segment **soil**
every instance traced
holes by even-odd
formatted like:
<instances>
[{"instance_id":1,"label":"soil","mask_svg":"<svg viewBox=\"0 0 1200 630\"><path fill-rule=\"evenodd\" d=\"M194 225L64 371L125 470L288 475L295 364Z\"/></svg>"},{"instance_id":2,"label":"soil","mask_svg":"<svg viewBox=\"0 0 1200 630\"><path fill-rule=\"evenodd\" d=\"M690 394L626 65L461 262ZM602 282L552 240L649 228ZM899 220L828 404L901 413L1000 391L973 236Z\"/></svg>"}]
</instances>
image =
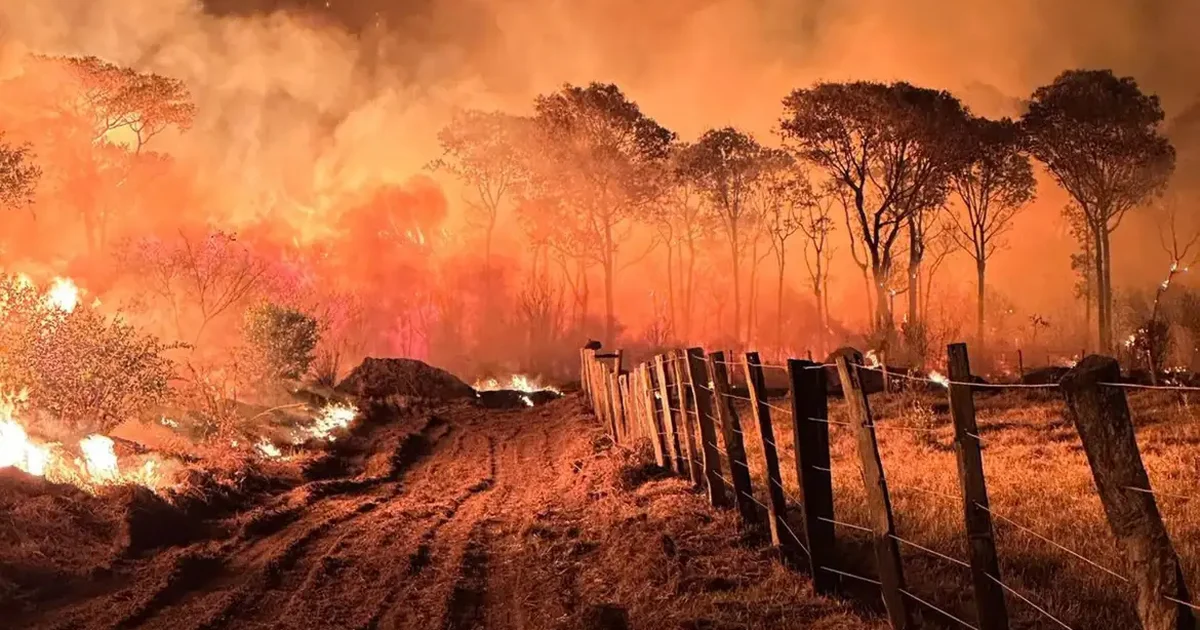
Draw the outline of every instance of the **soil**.
<instances>
[{"instance_id":1,"label":"soil","mask_svg":"<svg viewBox=\"0 0 1200 630\"><path fill-rule=\"evenodd\" d=\"M264 469L220 494L221 501L197 500L166 507L144 495L92 497L68 488L26 485L27 479L0 479L0 513L35 522L0 524L0 534L13 538L24 532L24 557L40 568L36 580L0 548L0 576L28 578L8 583L5 628L160 628L172 630L235 628L592 629L643 628L879 628L878 618L864 618L843 603L814 596L804 575L784 568L760 542L740 533L732 511L715 511L685 481L665 475L640 456L613 447L575 394L532 408L491 411L466 400L429 411L396 411L365 423L319 458L307 460L294 477ZM170 508L189 516L182 524ZM199 498L217 494L201 488Z\"/></svg>"}]
</instances>

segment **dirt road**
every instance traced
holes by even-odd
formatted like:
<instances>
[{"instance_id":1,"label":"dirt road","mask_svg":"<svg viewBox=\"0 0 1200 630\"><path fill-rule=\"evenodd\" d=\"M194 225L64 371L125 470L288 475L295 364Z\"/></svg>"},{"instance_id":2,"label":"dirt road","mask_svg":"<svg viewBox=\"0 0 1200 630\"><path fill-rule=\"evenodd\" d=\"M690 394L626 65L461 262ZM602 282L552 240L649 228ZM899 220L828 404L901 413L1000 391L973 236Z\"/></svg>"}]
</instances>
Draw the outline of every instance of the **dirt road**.
<instances>
[{"instance_id":1,"label":"dirt road","mask_svg":"<svg viewBox=\"0 0 1200 630\"><path fill-rule=\"evenodd\" d=\"M397 628L466 630L474 628L873 628L839 603L812 598L806 580L779 567L759 545L739 543L732 514L714 513L679 479L652 479L626 455L608 448L593 419L583 416L578 399L567 398L535 409L502 413L461 406L374 426L335 478L300 485L227 520L224 536L128 561L108 575L8 627L213 629L224 628Z\"/></svg>"}]
</instances>

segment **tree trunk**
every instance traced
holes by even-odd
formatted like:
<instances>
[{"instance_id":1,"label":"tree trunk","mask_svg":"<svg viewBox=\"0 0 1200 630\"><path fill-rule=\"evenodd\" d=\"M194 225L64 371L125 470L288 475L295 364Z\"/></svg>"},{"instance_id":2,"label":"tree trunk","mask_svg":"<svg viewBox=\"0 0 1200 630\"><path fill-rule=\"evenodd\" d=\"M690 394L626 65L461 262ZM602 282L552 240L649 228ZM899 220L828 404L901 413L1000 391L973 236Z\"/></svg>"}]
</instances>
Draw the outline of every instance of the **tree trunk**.
<instances>
[{"instance_id":1,"label":"tree trunk","mask_svg":"<svg viewBox=\"0 0 1200 630\"><path fill-rule=\"evenodd\" d=\"M742 338L741 331L741 308L742 304L741 299L740 266L740 250L737 239L737 228L735 223L730 230L731 237L732 277L734 293L733 316L733 324L732 328L735 340L740 342Z\"/></svg>"},{"instance_id":2,"label":"tree trunk","mask_svg":"<svg viewBox=\"0 0 1200 630\"><path fill-rule=\"evenodd\" d=\"M888 277L887 270L878 265L872 270L875 279L876 315L876 330L882 332L890 338L893 331L893 316L891 309L889 292L884 282L879 279Z\"/></svg>"},{"instance_id":3,"label":"tree trunk","mask_svg":"<svg viewBox=\"0 0 1200 630\"><path fill-rule=\"evenodd\" d=\"M692 312L694 285L694 270L696 257L695 244L694 239L689 239L688 243L689 255L687 268L684 280L683 331L683 340L691 339Z\"/></svg>"},{"instance_id":4,"label":"tree trunk","mask_svg":"<svg viewBox=\"0 0 1200 630\"><path fill-rule=\"evenodd\" d=\"M614 347L615 338L614 291L614 283L615 261L616 252L612 237L611 225L606 223L604 237L604 243L605 249L603 259L603 265L605 300L605 320L603 345L607 348Z\"/></svg>"},{"instance_id":5,"label":"tree trunk","mask_svg":"<svg viewBox=\"0 0 1200 630\"><path fill-rule=\"evenodd\" d=\"M668 307L669 311L668 320L672 336L677 335L676 320L675 286L674 279L674 251L669 241L667 244L667 279Z\"/></svg>"},{"instance_id":6,"label":"tree trunk","mask_svg":"<svg viewBox=\"0 0 1200 630\"><path fill-rule=\"evenodd\" d=\"M777 350L782 349L783 324L784 318L783 307L784 289L785 255L782 249L778 256L778 276L776 301L777 311L775 342Z\"/></svg>"},{"instance_id":7,"label":"tree trunk","mask_svg":"<svg viewBox=\"0 0 1200 630\"><path fill-rule=\"evenodd\" d=\"M910 216L909 221L909 234L910 238L908 280L908 323L915 326L920 322L920 271L923 258L923 236L917 228L916 219Z\"/></svg>"},{"instance_id":8,"label":"tree trunk","mask_svg":"<svg viewBox=\"0 0 1200 630\"><path fill-rule=\"evenodd\" d=\"M578 325L581 332L587 328L587 322L589 313L590 301L590 288L589 290L587 267L586 263L581 257L578 262L578 270L579 278L577 282L579 287L578 308Z\"/></svg>"},{"instance_id":9,"label":"tree trunk","mask_svg":"<svg viewBox=\"0 0 1200 630\"><path fill-rule=\"evenodd\" d=\"M874 302L872 285L868 271L866 266L862 266L861 270L864 288L864 292L867 302L867 311L872 314L872 319L877 322L878 320L878 316Z\"/></svg>"},{"instance_id":10,"label":"tree trunk","mask_svg":"<svg viewBox=\"0 0 1200 630\"><path fill-rule=\"evenodd\" d=\"M1100 354L1111 354L1112 350L1111 309L1111 295L1109 289L1109 275L1107 271L1107 244L1108 236L1106 227L1102 224L1092 225L1095 254L1095 272L1097 283L1098 344Z\"/></svg>"},{"instance_id":11,"label":"tree trunk","mask_svg":"<svg viewBox=\"0 0 1200 630\"><path fill-rule=\"evenodd\" d=\"M977 260L977 321L976 342L978 346L978 356L983 356L986 345L985 344L985 274L986 260Z\"/></svg>"},{"instance_id":12,"label":"tree trunk","mask_svg":"<svg viewBox=\"0 0 1200 630\"><path fill-rule=\"evenodd\" d=\"M758 330L757 323L758 312L756 307L758 298L758 278L759 260L757 255L758 243L757 238L752 245L751 258L751 268L750 272L747 305L746 334L744 340L749 343L753 344L757 342L756 334Z\"/></svg>"}]
</instances>

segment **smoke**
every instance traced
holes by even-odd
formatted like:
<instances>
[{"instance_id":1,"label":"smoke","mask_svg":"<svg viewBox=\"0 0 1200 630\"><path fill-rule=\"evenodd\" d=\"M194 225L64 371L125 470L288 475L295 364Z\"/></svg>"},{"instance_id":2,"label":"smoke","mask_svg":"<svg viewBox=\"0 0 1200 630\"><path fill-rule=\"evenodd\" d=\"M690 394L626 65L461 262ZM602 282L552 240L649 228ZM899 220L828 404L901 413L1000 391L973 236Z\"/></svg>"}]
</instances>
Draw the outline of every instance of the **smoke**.
<instances>
[{"instance_id":1,"label":"smoke","mask_svg":"<svg viewBox=\"0 0 1200 630\"><path fill-rule=\"evenodd\" d=\"M1200 41L1189 29L1200 16L1199 3L1099 1L871 0L499 0L399 2L333 0L328 10L315 1L301 10L276 10L286 3L260 1L259 5L211 0L209 8L191 0L45 0L0 3L0 78L19 73L23 51L96 55L118 63L183 79L192 91L200 114L188 133L162 137L162 146L192 171L212 216L237 227L271 216L286 219L302 240L318 238L344 201L375 185L405 181L439 153L435 133L457 106L528 111L532 97L568 82L615 81L651 115L688 139L713 126L738 125L767 141L780 113L780 100L789 90L820 80L902 80L953 91L979 114L1018 116L1023 98L1067 67L1107 67L1137 77L1145 90L1159 94L1171 118L1197 100L1191 78L1200 70ZM1050 308L1068 300L1072 279L1066 256L1075 247L1058 215L1067 197L1043 176L1037 202L1019 219L1010 251L999 254L993 267L1000 292L1018 291L1028 310ZM835 295L856 296L859 287L844 244L840 245ZM1117 253L1118 276L1157 276L1156 262L1142 267ZM1046 290L1030 292L1026 283L1031 271L1046 282ZM944 283L966 280L950 273Z\"/></svg>"}]
</instances>

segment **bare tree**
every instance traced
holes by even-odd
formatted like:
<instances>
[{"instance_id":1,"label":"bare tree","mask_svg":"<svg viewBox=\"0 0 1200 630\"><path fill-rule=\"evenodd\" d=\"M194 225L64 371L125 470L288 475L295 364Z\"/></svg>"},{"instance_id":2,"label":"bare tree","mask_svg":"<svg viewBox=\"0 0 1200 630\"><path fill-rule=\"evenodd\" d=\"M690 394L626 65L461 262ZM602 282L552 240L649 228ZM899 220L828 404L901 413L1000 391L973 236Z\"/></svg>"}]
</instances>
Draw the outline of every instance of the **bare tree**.
<instances>
[{"instance_id":1,"label":"bare tree","mask_svg":"<svg viewBox=\"0 0 1200 630\"><path fill-rule=\"evenodd\" d=\"M1061 74L1050 84L1035 91L1022 122L1028 133L1031 153L1044 163L1057 182L1068 192L1081 211L1094 247L1098 294L1097 306L1100 351L1111 352L1113 348L1113 325L1110 238L1128 211L1162 192L1174 168L1175 152L1169 141L1158 129L1165 115L1157 97L1143 93L1132 77L1117 78L1110 70L1070 70Z\"/></svg>"},{"instance_id":2,"label":"bare tree","mask_svg":"<svg viewBox=\"0 0 1200 630\"><path fill-rule=\"evenodd\" d=\"M1017 212L1034 198L1036 185L1030 160L1022 151L1022 139L1019 127L1008 119L996 121L973 117L968 122L960 139L967 157L951 175L951 186L961 204L961 211L948 213L952 228L950 235L959 247L973 258L976 267L977 295L976 341L981 353L985 347L985 281L987 261L1004 244L1000 239L1011 227Z\"/></svg>"},{"instance_id":3,"label":"bare tree","mask_svg":"<svg viewBox=\"0 0 1200 630\"><path fill-rule=\"evenodd\" d=\"M835 227L835 223L831 215L833 203L837 203L837 195L827 190L827 194L814 198L813 203L802 205L797 224L806 237L804 253L804 258L818 312L819 336L819 350L822 355L827 351L827 340L829 329L829 292L828 287L833 249L829 238ZM866 270L862 265L864 275Z\"/></svg>"}]
</instances>

